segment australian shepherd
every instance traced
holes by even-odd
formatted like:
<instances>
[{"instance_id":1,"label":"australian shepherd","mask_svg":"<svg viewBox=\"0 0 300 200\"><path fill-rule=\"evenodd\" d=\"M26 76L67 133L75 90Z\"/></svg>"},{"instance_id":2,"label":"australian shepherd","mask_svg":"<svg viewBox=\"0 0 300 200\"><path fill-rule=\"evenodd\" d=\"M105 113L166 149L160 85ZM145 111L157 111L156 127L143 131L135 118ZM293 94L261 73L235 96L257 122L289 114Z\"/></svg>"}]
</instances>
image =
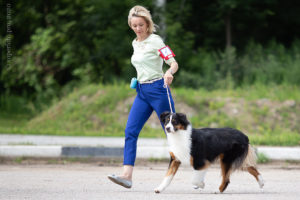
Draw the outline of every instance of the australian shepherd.
<instances>
[{"instance_id":1,"label":"australian shepherd","mask_svg":"<svg viewBox=\"0 0 300 200\"><path fill-rule=\"evenodd\" d=\"M190 164L194 170L194 174L192 182L195 189L204 188L204 179L206 171L210 164L217 160L220 160L222 178L222 182L219 188L219 192L224 192L230 182L230 176L233 171L240 169L248 172L255 177L261 189L264 185L264 182L256 167L256 155L253 148L250 146L248 137L240 131L232 128L209 128L195 129L187 119L185 114L165 112L159 117L164 125L170 150L170 156L171 158L167 173L161 184L155 190L156 194L162 192L170 183L177 171L181 163L186 164Z\"/></svg>"}]
</instances>

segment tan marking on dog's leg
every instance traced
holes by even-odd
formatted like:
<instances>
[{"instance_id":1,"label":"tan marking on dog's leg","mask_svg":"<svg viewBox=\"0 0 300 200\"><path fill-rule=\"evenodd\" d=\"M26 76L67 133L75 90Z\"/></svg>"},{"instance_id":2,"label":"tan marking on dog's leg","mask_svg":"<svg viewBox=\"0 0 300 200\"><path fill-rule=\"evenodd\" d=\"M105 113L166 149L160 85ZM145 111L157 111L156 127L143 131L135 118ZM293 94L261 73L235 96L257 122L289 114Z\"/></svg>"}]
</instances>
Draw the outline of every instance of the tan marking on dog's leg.
<instances>
[{"instance_id":1,"label":"tan marking on dog's leg","mask_svg":"<svg viewBox=\"0 0 300 200\"><path fill-rule=\"evenodd\" d=\"M155 192L158 193L162 192L171 182L179 167L181 163L181 162L176 160L172 160L172 162L171 162L165 177L161 183L158 188L155 189Z\"/></svg>"},{"instance_id":2,"label":"tan marking on dog's leg","mask_svg":"<svg viewBox=\"0 0 300 200\"><path fill-rule=\"evenodd\" d=\"M173 177L176 173L181 163L180 161L173 160L167 172L166 176L168 176L173 175Z\"/></svg>"},{"instance_id":3,"label":"tan marking on dog's leg","mask_svg":"<svg viewBox=\"0 0 300 200\"><path fill-rule=\"evenodd\" d=\"M210 165L211 163L207 160L205 160L205 164L201 167L196 169L197 170L202 170L207 169Z\"/></svg>"},{"instance_id":4,"label":"tan marking on dog's leg","mask_svg":"<svg viewBox=\"0 0 300 200\"><path fill-rule=\"evenodd\" d=\"M174 153L173 152L169 152L170 155L173 160L175 160L176 159Z\"/></svg>"},{"instance_id":5,"label":"tan marking on dog's leg","mask_svg":"<svg viewBox=\"0 0 300 200\"><path fill-rule=\"evenodd\" d=\"M254 176L257 181L258 181L259 172L258 172L256 168L252 167L248 167L247 169L250 174Z\"/></svg>"},{"instance_id":6,"label":"tan marking on dog's leg","mask_svg":"<svg viewBox=\"0 0 300 200\"><path fill-rule=\"evenodd\" d=\"M224 192L230 182L230 176L231 170L231 166L227 166L229 165L223 162L224 155L222 153L220 156L221 171L222 175L222 182L219 188L220 193L221 192Z\"/></svg>"},{"instance_id":7,"label":"tan marking on dog's leg","mask_svg":"<svg viewBox=\"0 0 300 200\"><path fill-rule=\"evenodd\" d=\"M251 166L252 167L248 167L247 169L250 174L254 176L258 183L261 189L264 185L264 182L262 178L262 177L258 171L255 167Z\"/></svg>"},{"instance_id":8,"label":"tan marking on dog's leg","mask_svg":"<svg viewBox=\"0 0 300 200\"><path fill-rule=\"evenodd\" d=\"M190 158L190 164L192 167L194 163L194 159L192 155Z\"/></svg>"},{"instance_id":9,"label":"tan marking on dog's leg","mask_svg":"<svg viewBox=\"0 0 300 200\"><path fill-rule=\"evenodd\" d=\"M209 167L211 163L207 160L205 160L205 162L204 166L201 167L194 170L203 170ZM193 168L194 166L194 160L193 156L190 156L190 164Z\"/></svg>"}]
</instances>

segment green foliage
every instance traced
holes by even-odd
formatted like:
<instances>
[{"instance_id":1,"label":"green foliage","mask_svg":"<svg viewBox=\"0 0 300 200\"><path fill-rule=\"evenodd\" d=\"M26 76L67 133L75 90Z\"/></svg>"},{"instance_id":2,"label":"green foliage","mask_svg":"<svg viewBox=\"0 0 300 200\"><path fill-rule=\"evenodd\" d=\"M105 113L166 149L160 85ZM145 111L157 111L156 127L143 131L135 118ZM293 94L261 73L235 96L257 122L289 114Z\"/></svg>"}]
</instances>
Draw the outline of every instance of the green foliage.
<instances>
[{"instance_id":1,"label":"green foliage","mask_svg":"<svg viewBox=\"0 0 300 200\"><path fill-rule=\"evenodd\" d=\"M132 50L131 42L136 37L127 25L128 10L134 5L141 4L150 9L156 21L164 21L166 28L158 32L169 46L173 49L180 68L175 75L173 86L178 87L173 90L175 101L189 108L188 113L192 113L190 119L195 127L233 127L247 132L252 143L262 145L299 145L300 137L299 133L300 127L299 107L300 97L299 89L300 81L300 49L299 30L300 18L296 0L292 0L289 4L283 1L257 0L190 1L174 0L166 1L166 8L157 9L153 0L140 1L134 0L81 0L25 1L19 0L11 4L11 18L12 34L7 33L8 22L8 9L0 13L1 23L0 36L1 54L0 81L0 132L8 133L78 135L122 136L134 93L125 83L137 74L130 61ZM163 132L147 124L141 133L141 137L164 137ZM225 48L228 24L224 22L231 22L232 43L230 48ZM9 61L6 52L9 39L13 56ZM160 11L165 20L154 16ZM0 7L8 7L1 0ZM181 106L175 108L180 111ZM109 83L113 85L102 85Z\"/></svg>"},{"instance_id":2,"label":"green foliage","mask_svg":"<svg viewBox=\"0 0 300 200\"><path fill-rule=\"evenodd\" d=\"M119 102L129 97L133 91L128 88L123 83L121 86L113 85L109 86L95 85L91 85L77 89L72 93L67 96L61 101L56 104L30 121L24 130L29 131L34 134L66 134L79 135L88 131L88 135L98 135L99 132L105 136L113 135L114 133L121 134L123 131L124 121L120 119L120 113L111 111L115 110L118 106Z\"/></svg>"},{"instance_id":3,"label":"green foliage","mask_svg":"<svg viewBox=\"0 0 300 200\"><path fill-rule=\"evenodd\" d=\"M0 84L1 94L20 95L32 101L45 102L49 103L54 99L67 93L80 84L99 83L112 83L117 80L130 80L136 73L130 62L132 52L131 41L136 37L127 25L128 10L134 5L141 4L149 8L156 22L165 23L163 29L158 29L167 44L174 50L180 69L175 78L174 85L197 88L204 87L208 89L224 88L228 89L255 84L283 84L300 85L300 79L300 54L299 29L293 28L300 24L298 8L280 1L260 0L249 0L241 2L236 0L216 1L186 1L178 0L166 1L165 8L158 9L154 0L147 0L142 2L135 0L120 1L116 0L79 0L75 1L67 0L44 1L38 0L33 2L27 1L17 1L10 4L10 8L0 13L0 18L8 23L1 23L0 36L1 53ZM230 48L225 48L226 40L226 31L229 27L232 34L232 44ZM6 52L9 39L13 56L9 61ZM1 7L8 7L8 2L1 2ZM10 24L12 30L11 34L6 31ZM231 28L226 22L231 22ZM296 0L291 0L296 4Z\"/></svg>"},{"instance_id":4,"label":"green foliage","mask_svg":"<svg viewBox=\"0 0 300 200\"><path fill-rule=\"evenodd\" d=\"M33 105L32 107L32 103L28 102L25 98L19 96L1 95L0 98L0 109L2 112L0 113L8 113L17 114L32 113L31 107L32 109Z\"/></svg>"},{"instance_id":5,"label":"green foliage","mask_svg":"<svg viewBox=\"0 0 300 200\"><path fill-rule=\"evenodd\" d=\"M15 9L14 23L15 29L20 29L20 32L14 32L12 44L16 45L13 59L10 65L8 63L2 70L0 76L0 89L2 83L4 88L8 93L12 94L21 92L23 96L35 99L42 102L61 94L61 91L66 87L70 89L79 83L111 82L115 79L122 77L128 78L128 70L121 70L131 68L129 60L132 48L131 43L133 36L126 22L129 9L138 2L136 0L120 1L116 0L108 1L96 1L92 0L88 1L80 0L76 1L64 0L60 1L47 2L39 1L31 5L23 1L18 1L12 9ZM22 16L29 21L30 27L30 36L26 35L27 31L23 31L24 25ZM17 47L18 37L23 34L28 36L23 44ZM3 46L5 42L1 39L1 45ZM144 2L146 6L152 2Z\"/></svg>"},{"instance_id":6,"label":"green foliage","mask_svg":"<svg viewBox=\"0 0 300 200\"><path fill-rule=\"evenodd\" d=\"M262 164L270 162L270 160L266 155L262 153L258 153L257 158L257 163Z\"/></svg>"},{"instance_id":7,"label":"green foliage","mask_svg":"<svg viewBox=\"0 0 300 200\"><path fill-rule=\"evenodd\" d=\"M36 34L32 36L32 43L24 47L24 49L18 52L21 57L15 57L14 62L10 65L5 68L2 73L2 80L4 80L4 87L8 89L12 87L24 87L24 90L22 92L24 96L30 96L30 92L35 91L33 92L39 94L39 98L45 101L47 98L55 96L57 93L56 89L59 89L59 83L54 79L53 75L57 69L48 65L49 58L48 56L52 57L54 55L47 55L47 52L57 49L51 44L56 41L60 36L59 34L54 32L53 28L44 29L37 29ZM60 64L56 61L54 60L55 66ZM30 88L32 90L25 90Z\"/></svg>"},{"instance_id":8,"label":"green foliage","mask_svg":"<svg viewBox=\"0 0 300 200\"><path fill-rule=\"evenodd\" d=\"M227 89L256 84L277 85L287 84L294 85L300 85L300 68L295 66L300 66L300 43L297 39L293 44L291 49L287 49L282 45L272 41L265 47L252 41L247 45L244 52L238 56L235 48L227 48L223 53L222 51L210 53L203 49L198 49L199 53L195 53L187 63L187 65L181 66L179 60L179 65L184 69L180 69L178 75L176 73L174 84L177 86L193 87L194 88L204 87L210 89L222 88Z\"/></svg>"},{"instance_id":9,"label":"green foliage","mask_svg":"<svg viewBox=\"0 0 300 200\"><path fill-rule=\"evenodd\" d=\"M183 112L187 114L194 128L207 127L230 127L239 129L246 133L249 137L251 144L262 145L275 145L279 146L283 145L294 146L300 144L299 123L300 125L300 93L299 87L289 86L273 86L258 85L249 87L235 89L217 90L174 88L171 90L175 101L176 112ZM99 84L88 85L77 88L60 100L56 101L41 113L25 112L16 107L16 112L11 108L10 112L6 113L0 112L0 132L11 133L34 134L69 135L92 136L119 136L123 137L127 119L136 92L129 88L128 84L120 83L122 84L105 85ZM143 129L140 135L142 137L166 137L158 121L157 127L151 125L154 123L150 120ZM25 101L23 101L28 112L28 107Z\"/></svg>"},{"instance_id":10,"label":"green foliage","mask_svg":"<svg viewBox=\"0 0 300 200\"><path fill-rule=\"evenodd\" d=\"M299 41L297 40L293 43L293 47L291 50L287 49L282 45L275 42L276 41L271 41L269 45L265 49L261 47L261 45L250 42L246 49L245 57L244 55L241 59L241 62L243 66L245 76L244 79L244 84L252 84L256 82L266 84L281 84L285 83L299 85L300 83L298 78L300 74L299 73L299 69L296 68L295 65L299 66L300 62L299 55L300 55L299 46Z\"/></svg>"}]
</instances>

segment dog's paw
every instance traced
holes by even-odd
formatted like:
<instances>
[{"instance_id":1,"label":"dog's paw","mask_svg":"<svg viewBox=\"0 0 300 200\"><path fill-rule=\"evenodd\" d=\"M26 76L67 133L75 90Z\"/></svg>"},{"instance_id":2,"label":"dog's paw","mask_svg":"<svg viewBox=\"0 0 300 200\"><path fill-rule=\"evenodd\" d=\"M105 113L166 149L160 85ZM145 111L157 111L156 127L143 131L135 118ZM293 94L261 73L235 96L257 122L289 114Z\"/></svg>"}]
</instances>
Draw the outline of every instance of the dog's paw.
<instances>
[{"instance_id":1,"label":"dog's paw","mask_svg":"<svg viewBox=\"0 0 300 200\"><path fill-rule=\"evenodd\" d=\"M202 182L199 184L197 185L202 189L204 189L205 185L205 184L206 183Z\"/></svg>"},{"instance_id":2,"label":"dog's paw","mask_svg":"<svg viewBox=\"0 0 300 200\"><path fill-rule=\"evenodd\" d=\"M194 182L193 187L195 189L200 189L198 188L204 189L205 185L205 183L204 182L200 182L195 184Z\"/></svg>"},{"instance_id":3,"label":"dog's paw","mask_svg":"<svg viewBox=\"0 0 300 200\"><path fill-rule=\"evenodd\" d=\"M157 188L153 191L155 191L155 193L161 193L162 190L159 188Z\"/></svg>"},{"instance_id":4,"label":"dog's paw","mask_svg":"<svg viewBox=\"0 0 300 200\"><path fill-rule=\"evenodd\" d=\"M261 175L259 175L258 178L258 183L260 188L263 188L264 184L264 180L263 180Z\"/></svg>"}]
</instances>

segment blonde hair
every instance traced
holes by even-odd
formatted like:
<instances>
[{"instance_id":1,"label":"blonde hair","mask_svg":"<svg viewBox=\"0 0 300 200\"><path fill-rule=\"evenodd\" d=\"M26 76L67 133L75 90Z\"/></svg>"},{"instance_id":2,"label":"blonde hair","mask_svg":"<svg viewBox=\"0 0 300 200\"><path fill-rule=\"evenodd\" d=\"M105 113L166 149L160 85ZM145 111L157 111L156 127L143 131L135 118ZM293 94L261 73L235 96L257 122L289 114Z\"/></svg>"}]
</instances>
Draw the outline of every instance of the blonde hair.
<instances>
[{"instance_id":1,"label":"blonde hair","mask_svg":"<svg viewBox=\"0 0 300 200\"><path fill-rule=\"evenodd\" d=\"M147 32L151 34L154 32L156 32L156 28L155 25L152 20L152 17L149 10L148 11L145 7L137 5L138 6L134 6L129 12L128 19L128 24L131 28L131 21L132 17L140 17L144 18L148 26L148 30Z\"/></svg>"}]
</instances>

